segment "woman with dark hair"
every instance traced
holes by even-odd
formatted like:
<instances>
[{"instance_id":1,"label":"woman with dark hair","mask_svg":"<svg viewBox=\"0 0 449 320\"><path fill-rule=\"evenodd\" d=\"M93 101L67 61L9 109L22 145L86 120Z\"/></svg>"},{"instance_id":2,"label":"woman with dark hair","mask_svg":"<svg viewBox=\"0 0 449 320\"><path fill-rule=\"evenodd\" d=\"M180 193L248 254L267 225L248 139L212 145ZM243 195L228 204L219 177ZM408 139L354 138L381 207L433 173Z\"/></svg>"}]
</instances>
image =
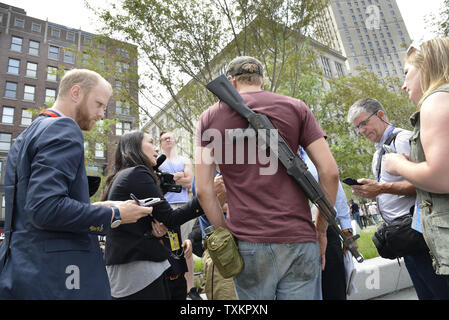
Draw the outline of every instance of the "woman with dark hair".
<instances>
[{"instance_id":1,"label":"woman with dark hair","mask_svg":"<svg viewBox=\"0 0 449 320\"><path fill-rule=\"evenodd\" d=\"M113 298L122 299L171 299L163 272L170 267L169 259L179 258L163 245L159 238L166 233L161 231L159 221L169 228L173 228L204 213L199 204L198 200L194 198L184 206L174 211L166 201L154 206L152 214L157 223L149 215L133 224L121 225L111 230L107 237L105 251L106 266L111 286L111 294ZM158 179L153 169L157 162L158 150L151 136L145 133L136 131L121 136L115 155L115 162L107 179L105 191L102 198L106 200L128 200L132 192L138 199L153 198L163 198Z\"/></svg>"}]
</instances>

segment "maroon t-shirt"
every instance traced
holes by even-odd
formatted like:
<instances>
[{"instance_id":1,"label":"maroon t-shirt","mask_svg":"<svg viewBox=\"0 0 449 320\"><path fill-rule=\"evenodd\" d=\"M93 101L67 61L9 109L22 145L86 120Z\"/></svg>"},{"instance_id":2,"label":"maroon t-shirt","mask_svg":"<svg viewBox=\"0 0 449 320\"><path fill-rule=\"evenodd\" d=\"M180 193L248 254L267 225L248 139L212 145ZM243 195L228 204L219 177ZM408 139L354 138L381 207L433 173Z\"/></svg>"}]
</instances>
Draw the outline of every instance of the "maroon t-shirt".
<instances>
[{"instance_id":1,"label":"maroon t-shirt","mask_svg":"<svg viewBox=\"0 0 449 320\"><path fill-rule=\"evenodd\" d=\"M200 116L195 139L197 146L213 148L215 160L219 165L226 186L229 214L226 219L228 227L237 238L244 241L260 243L291 243L316 241L316 232L312 221L308 200L296 182L287 174L286 170L278 160L272 158L269 162L267 156L270 152L259 150L255 139L240 140L233 142L229 135L231 129L248 127L248 122L223 102L219 102L208 109ZM266 91L258 91L241 94L246 105L256 112L267 115L294 152L301 146L306 147L311 143L325 135L308 107L300 100ZM272 169L277 166L276 170Z\"/></svg>"}]
</instances>

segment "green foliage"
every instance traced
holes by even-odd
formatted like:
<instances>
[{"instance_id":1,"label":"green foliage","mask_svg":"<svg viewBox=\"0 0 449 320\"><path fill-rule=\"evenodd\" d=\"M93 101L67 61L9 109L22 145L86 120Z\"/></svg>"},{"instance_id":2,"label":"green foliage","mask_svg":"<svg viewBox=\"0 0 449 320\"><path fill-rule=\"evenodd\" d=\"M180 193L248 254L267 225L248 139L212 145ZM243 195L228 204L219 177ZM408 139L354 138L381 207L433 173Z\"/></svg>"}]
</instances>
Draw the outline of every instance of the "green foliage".
<instances>
[{"instance_id":1,"label":"green foliage","mask_svg":"<svg viewBox=\"0 0 449 320\"><path fill-rule=\"evenodd\" d=\"M449 37L449 0L444 0L440 9L437 14L431 14L427 17L425 19L426 24L440 37ZM414 40L420 40L419 38Z\"/></svg>"},{"instance_id":2,"label":"green foliage","mask_svg":"<svg viewBox=\"0 0 449 320\"><path fill-rule=\"evenodd\" d=\"M182 128L193 135L195 126L193 122L203 110L214 103L216 99L203 86L222 72L229 61L237 55L253 55L263 62L265 73L265 89L301 99L310 107L328 136L330 146L340 168L340 176L371 177L371 161L374 145L366 139L355 134L347 120L347 111L356 100L366 97L375 97L384 105L391 123L397 126L410 129L408 118L414 109L407 96L400 92L401 81L397 78L381 79L366 70L361 70L360 76L347 76L336 79L325 80L316 62L321 52L311 45L312 26L322 18L323 10L329 5L329 0L273 0L205 0L200 2L193 0L118 0L107 9L93 9L97 14L104 33L138 45L139 51L140 84L138 88L144 100L138 106L139 110L147 109L162 110L173 121L169 124L157 122L149 112L145 113L147 119L155 121L161 129ZM324 91L330 83L330 91Z\"/></svg>"},{"instance_id":3,"label":"green foliage","mask_svg":"<svg viewBox=\"0 0 449 320\"><path fill-rule=\"evenodd\" d=\"M206 0L202 1L188 0L118 0L107 9L94 9L102 26L102 32L136 44L139 48L142 73L141 92L146 104L153 109L162 110L170 99L170 110L167 114L177 126L193 134L194 128L193 119L214 102L216 98L203 87L222 71L227 63L237 55L252 55L258 57L264 63L267 82L266 90L277 91L294 96L299 95L298 89L315 82L304 82L303 75L310 77L308 55L304 48L311 26L328 4L329 0L285 0L265 1L237 0ZM147 112L147 119L156 120ZM309 91L303 90L302 94L306 96ZM162 130L165 124L160 124Z\"/></svg>"}]
</instances>

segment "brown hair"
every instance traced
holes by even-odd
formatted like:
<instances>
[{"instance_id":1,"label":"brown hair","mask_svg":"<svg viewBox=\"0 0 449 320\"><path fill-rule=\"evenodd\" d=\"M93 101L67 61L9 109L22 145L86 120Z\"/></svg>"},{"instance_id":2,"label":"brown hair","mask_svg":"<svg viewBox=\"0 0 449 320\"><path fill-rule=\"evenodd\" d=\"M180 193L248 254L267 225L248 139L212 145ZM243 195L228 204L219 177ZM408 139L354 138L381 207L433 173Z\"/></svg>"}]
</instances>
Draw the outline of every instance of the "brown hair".
<instances>
[{"instance_id":1,"label":"brown hair","mask_svg":"<svg viewBox=\"0 0 449 320\"><path fill-rule=\"evenodd\" d=\"M107 84L112 92L112 87L108 81L104 79L101 75L91 70L85 69L73 69L68 71L67 71L61 80L59 88L59 96L63 97L67 96L73 86L76 85L80 86L83 91L87 94L101 81Z\"/></svg>"}]
</instances>

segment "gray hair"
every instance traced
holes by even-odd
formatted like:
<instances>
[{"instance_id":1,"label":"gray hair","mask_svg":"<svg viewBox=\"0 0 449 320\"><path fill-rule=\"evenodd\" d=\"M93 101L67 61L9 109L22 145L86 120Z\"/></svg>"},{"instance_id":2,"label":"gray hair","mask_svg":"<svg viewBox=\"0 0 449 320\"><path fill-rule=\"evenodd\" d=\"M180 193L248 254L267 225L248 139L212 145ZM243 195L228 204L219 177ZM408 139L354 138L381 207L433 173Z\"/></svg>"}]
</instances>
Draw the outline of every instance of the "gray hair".
<instances>
[{"instance_id":1,"label":"gray hair","mask_svg":"<svg viewBox=\"0 0 449 320\"><path fill-rule=\"evenodd\" d=\"M355 118L361 114L363 112L367 113L368 114L372 114L380 110L382 110L385 114L385 110L379 101L373 98L365 98L357 101L349 108L348 112L347 121L352 124Z\"/></svg>"}]
</instances>

